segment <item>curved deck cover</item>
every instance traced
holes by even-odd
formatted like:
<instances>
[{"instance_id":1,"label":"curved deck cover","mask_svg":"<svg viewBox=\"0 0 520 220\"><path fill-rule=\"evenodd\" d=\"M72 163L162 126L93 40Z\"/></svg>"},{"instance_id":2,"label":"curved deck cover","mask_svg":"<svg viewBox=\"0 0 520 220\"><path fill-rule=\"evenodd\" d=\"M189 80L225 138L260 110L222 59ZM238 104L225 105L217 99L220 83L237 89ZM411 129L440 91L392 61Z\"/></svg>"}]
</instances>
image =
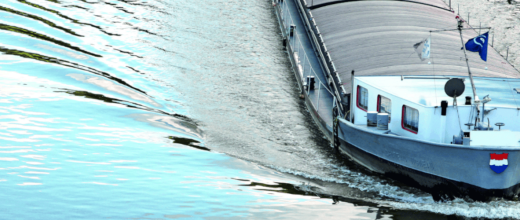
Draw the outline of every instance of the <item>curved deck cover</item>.
<instances>
[{"instance_id":1,"label":"curved deck cover","mask_svg":"<svg viewBox=\"0 0 520 220\"><path fill-rule=\"evenodd\" d=\"M384 75L429 75L433 76L450 75L468 76L467 68L458 31L438 32L430 34L429 30L446 29L457 29L456 15L450 11L439 7L448 8L442 0L387 1L359 1L307 0L316 7L311 12L319 29L330 55L347 91L351 90L350 85L351 71L355 70L356 76ZM489 77L520 78L520 73L489 45L487 62L482 61L477 52L467 52L472 74L478 77ZM425 39L431 35L431 58L422 62L412 46ZM464 43L469 39L478 35L478 30L463 30ZM337 2L333 4L324 4L329 2ZM433 64L428 64L429 60Z\"/></svg>"},{"instance_id":2,"label":"curved deck cover","mask_svg":"<svg viewBox=\"0 0 520 220\"><path fill-rule=\"evenodd\" d=\"M343 2L354 1L361 1L359 0L306 0L307 2L307 6L310 7L314 6L317 7L324 5L330 4L334 4ZM442 0L392 0L395 1L408 1L422 4L426 4L446 9L449 9L449 6L445 4ZM373 1L378 1L376 0L370 0Z\"/></svg>"}]
</instances>

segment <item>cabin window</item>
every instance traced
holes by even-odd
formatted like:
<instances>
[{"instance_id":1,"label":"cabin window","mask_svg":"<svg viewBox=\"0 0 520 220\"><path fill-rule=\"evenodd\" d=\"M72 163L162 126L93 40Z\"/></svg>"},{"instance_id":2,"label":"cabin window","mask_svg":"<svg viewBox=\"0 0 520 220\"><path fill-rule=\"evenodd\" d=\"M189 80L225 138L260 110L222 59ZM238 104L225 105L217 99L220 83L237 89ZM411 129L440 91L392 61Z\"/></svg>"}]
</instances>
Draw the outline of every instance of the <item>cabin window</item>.
<instances>
[{"instance_id":1,"label":"cabin window","mask_svg":"<svg viewBox=\"0 0 520 220\"><path fill-rule=\"evenodd\" d=\"M389 117L389 123L391 120L391 100L383 96L379 95L378 96L377 105L377 109L378 113L388 113Z\"/></svg>"},{"instance_id":2,"label":"cabin window","mask_svg":"<svg viewBox=\"0 0 520 220\"><path fill-rule=\"evenodd\" d=\"M418 132L419 114L418 110L405 105L403 105L402 112L402 127L403 129L411 132L417 134Z\"/></svg>"},{"instance_id":3,"label":"cabin window","mask_svg":"<svg viewBox=\"0 0 520 220\"><path fill-rule=\"evenodd\" d=\"M357 107L364 111L367 111L368 107L368 91L366 88L359 86L357 88Z\"/></svg>"}]
</instances>

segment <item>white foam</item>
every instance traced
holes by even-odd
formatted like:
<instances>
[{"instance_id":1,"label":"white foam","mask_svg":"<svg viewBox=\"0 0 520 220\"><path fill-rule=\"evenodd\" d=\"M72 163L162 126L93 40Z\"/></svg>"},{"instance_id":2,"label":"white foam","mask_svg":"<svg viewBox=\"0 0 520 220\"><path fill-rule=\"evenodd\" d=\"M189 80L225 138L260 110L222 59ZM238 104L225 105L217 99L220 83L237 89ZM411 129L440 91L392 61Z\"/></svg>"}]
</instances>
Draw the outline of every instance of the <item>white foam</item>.
<instances>
[{"instance_id":1,"label":"white foam","mask_svg":"<svg viewBox=\"0 0 520 220\"><path fill-rule=\"evenodd\" d=\"M441 203L405 203L399 202L379 201L378 203L389 205L398 209L426 211L436 213L447 215L456 215L468 217L502 218L516 218L520 217L520 203L512 201L502 201L504 200L482 203L484 202L478 202L468 203L461 199L455 199L454 201Z\"/></svg>"},{"instance_id":2,"label":"white foam","mask_svg":"<svg viewBox=\"0 0 520 220\"><path fill-rule=\"evenodd\" d=\"M460 198L447 202L435 202L430 194L416 194L397 186L385 183L386 181L373 176L368 176L364 174L352 171L344 167L340 167L331 163L326 167L334 172L343 173L337 177L312 175L304 172L285 168L268 166L281 172L297 175L308 179L324 181L334 183L345 184L346 186L366 192L374 193L385 198L391 198L391 200L378 199L374 198L355 198L361 200L376 203L385 206L389 206L396 209L422 211L436 213L446 215L455 215L467 217L504 218L518 218L520 215L520 202L499 200L488 202L467 202ZM303 184L297 187L305 192L314 192L317 190L309 184Z\"/></svg>"},{"instance_id":3,"label":"white foam","mask_svg":"<svg viewBox=\"0 0 520 220\"><path fill-rule=\"evenodd\" d=\"M434 202L431 196L420 196L407 192L399 187L394 185L387 184L380 180L374 177L365 175L361 173L351 171L345 168L332 165L332 167L336 167L340 173L344 174L337 177L339 178L312 175L307 173L290 169L271 166L270 167L281 172L288 173L304 177L308 179L320 180L328 182L344 184L351 188L357 189L366 192L375 193L383 197L391 198L400 201L418 203L434 203Z\"/></svg>"}]
</instances>

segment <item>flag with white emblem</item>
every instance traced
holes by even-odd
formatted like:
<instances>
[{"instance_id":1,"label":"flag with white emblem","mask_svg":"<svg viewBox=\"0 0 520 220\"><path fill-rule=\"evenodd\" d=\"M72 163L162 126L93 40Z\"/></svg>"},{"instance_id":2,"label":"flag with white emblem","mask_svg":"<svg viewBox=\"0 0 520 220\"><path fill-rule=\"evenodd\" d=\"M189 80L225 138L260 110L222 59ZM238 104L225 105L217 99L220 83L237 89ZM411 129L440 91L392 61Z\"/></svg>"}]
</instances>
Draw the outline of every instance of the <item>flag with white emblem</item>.
<instances>
[{"instance_id":1,"label":"flag with white emblem","mask_svg":"<svg viewBox=\"0 0 520 220\"><path fill-rule=\"evenodd\" d=\"M422 62L430 57L430 45L431 41L429 36L428 38L424 40L413 45L414 48L418 55Z\"/></svg>"},{"instance_id":2,"label":"flag with white emblem","mask_svg":"<svg viewBox=\"0 0 520 220\"><path fill-rule=\"evenodd\" d=\"M465 43L466 50L474 52L479 52L479 54L482 60L487 61L487 57L488 39L488 33L490 32L487 32L483 34L471 39L470 38L466 44Z\"/></svg>"}]
</instances>

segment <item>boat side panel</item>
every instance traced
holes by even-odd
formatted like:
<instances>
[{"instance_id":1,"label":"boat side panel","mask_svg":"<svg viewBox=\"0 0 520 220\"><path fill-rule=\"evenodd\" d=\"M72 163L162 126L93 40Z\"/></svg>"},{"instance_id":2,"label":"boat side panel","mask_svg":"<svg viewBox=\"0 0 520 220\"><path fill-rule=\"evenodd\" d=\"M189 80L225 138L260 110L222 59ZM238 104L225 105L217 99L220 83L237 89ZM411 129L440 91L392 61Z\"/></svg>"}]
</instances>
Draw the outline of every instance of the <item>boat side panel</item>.
<instances>
[{"instance_id":1,"label":"boat side panel","mask_svg":"<svg viewBox=\"0 0 520 220\"><path fill-rule=\"evenodd\" d=\"M481 201L489 201L490 198L497 197L513 198L520 193L520 183L507 188L499 189L486 189L462 182L448 179L415 170L381 158L368 153L361 149L346 142L341 139L341 150L357 162L366 166L382 168L380 171L386 176L393 179L410 186L416 187L430 193L436 197L445 195L449 195L463 198L468 197L474 200ZM355 158L351 156L355 154Z\"/></svg>"},{"instance_id":2,"label":"boat side panel","mask_svg":"<svg viewBox=\"0 0 520 220\"><path fill-rule=\"evenodd\" d=\"M511 187L520 183L520 153L516 150L481 150L477 148L459 148L418 141L392 135L378 134L356 128L349 122L342 120L340 124L342 139L350 144L367 153L396 164L415 170L419 172L433 175L458 182L464 182L485 189L502 189ZM509 153L508 163L508 167L504 172L499 174L494 172L490 167L490 153ZM395 172L400 172L397 170L390 170L386 167L372 167L372 169L384 172L390 171ZM372 164L365 162L359 159L365 166L372 166ZM357 154L351 153L351 156L356 158ZM427 187L434 187L425 183Z\"/></svg>"}]
</instances>

